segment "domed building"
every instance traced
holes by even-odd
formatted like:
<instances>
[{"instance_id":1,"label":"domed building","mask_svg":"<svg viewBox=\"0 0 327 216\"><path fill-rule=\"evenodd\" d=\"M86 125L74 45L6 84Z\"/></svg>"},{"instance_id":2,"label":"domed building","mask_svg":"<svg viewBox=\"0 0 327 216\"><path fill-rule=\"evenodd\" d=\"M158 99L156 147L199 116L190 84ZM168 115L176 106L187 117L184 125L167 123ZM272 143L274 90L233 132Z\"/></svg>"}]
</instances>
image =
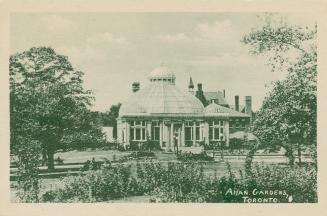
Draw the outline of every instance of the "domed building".
<instances>
[{"instance_id":1,"label":"domed building","mask_svg":"<svg viewBox=\"0 0 327 216\"><path fill-rule=\"evenodd\" d=\"M250 121L250 115L243 113L221 105L217 104L217 100L212 100L211 104L205 107L201 101L196 97L193 89L193 83L188 87L192 87L189 91L184 91L178 88L175 84L176 77L173 72L166 67L160 67L153 70L149 75L150 84L145 87L140 89L139 83L133 83L133 93L126 102L122 103L117 121L117 137L120 143L129 146L132 142L137 143L142 143L150 140L154 142L158 142L162 148L167 150L179 147L180 149L188 147L196 147L203 143L209 144L211 142L224 142L228 147L229 141L229 132L234 129L230 127L230 121L233 124L239 123L240 129L246 129ZM226 104L225 99L222 103Z\"/></svg>"}]
</instances>

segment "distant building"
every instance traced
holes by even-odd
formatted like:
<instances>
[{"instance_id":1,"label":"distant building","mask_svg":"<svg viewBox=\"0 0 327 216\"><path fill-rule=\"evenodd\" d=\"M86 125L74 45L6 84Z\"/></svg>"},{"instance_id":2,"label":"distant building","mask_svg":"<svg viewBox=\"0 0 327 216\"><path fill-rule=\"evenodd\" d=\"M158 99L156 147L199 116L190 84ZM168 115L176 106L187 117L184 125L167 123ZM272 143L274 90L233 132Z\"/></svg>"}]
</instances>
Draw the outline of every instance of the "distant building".
<instances>
[{"instance_id":1,"label":"distant building","mask_svg":"<svg viewBox=\"0 0 327 216\"><path fill-rule=\"evenodd\" d=\"M202 84L198 84L198 89L194 92L194 84L191 77L188 85L189 91L180 90L175 84L175 74L166 67L159 67L152 71L149 76L150 84L141 89L139 83L133 83L132 88L133 93L129 99L121 105L117 122L117 137L119 142L128 145L132 142L144 142L148 139L158 142L163 149L171 149L177 146L181 148L194 147L199 146L201 142L208 144L213 142L218 143L223 143L228 147L230 134L239 131L246 131L251 121L251 97L246 95L245 108L245 113L239 111L239 100L235 101L235 109L231 109L225 98L225 91L207 92L202 92Z\"/></svg>"},{"instance_id":2,"label":"distant building","mask_svg":"<svg viewBox=\"0 0 327 216\"><path fill-rule=\"evenodd\" d=\"M114 142L115 140L113 134L113 127L102 127L102 131L105 135L107 141L110 142Z\"/></svg>"}]
</instances>

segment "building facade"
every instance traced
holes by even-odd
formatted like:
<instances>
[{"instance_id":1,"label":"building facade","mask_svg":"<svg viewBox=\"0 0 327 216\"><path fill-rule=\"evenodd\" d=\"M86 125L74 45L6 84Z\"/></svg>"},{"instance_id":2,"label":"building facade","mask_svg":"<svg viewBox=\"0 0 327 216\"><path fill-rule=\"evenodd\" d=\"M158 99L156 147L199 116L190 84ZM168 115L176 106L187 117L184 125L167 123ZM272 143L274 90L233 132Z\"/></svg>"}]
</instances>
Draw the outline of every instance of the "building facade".
<instances>
[{"instance_id":1,"label":"building facade","mask_svg":"<svg viewBox=\"0 0 327 216\"><path fill-rule=\"evenodd\" d=\"M159 67L151 72L149 78L150 84L141 89L139 83L133 83L133 93L129 99L121 105L117 122L117 137L118 141L126 146L132 143L142 143L150 140L159 144L161 148L167 150L179 147L180 149L190 147L197 147L203 144L218 143L222 143L227 146L229 145L229 137L231 133L238 131L246 131L251 121L251 115L234 110L229 107L225 99L221 100L223 105L219 104L219 101L213 99L204 105L202 101L197 98L193 88L193 80L189 87L189 91L180 90L175 84L175 75L166 67ZM220 99L223 96L219 95Z\"/></svg>"}]
</instances>

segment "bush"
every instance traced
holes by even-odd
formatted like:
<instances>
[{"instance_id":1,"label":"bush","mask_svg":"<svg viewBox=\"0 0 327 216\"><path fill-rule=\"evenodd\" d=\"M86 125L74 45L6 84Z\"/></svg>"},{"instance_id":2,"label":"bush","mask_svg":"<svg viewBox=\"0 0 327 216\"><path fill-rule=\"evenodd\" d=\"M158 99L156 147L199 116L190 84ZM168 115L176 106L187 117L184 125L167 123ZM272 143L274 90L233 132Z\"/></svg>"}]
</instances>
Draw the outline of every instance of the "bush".
<instances>
[{"instance_id":1,"label":"bush","mask_svg":"<svg viewBox=\"0 0 327 216\"><path fill-rule=\"evenodd\" d=\"M203 142L199 144L202 146L204 146L204 149L207 150L215 150L228 149L228 148L225 143L225 141L209 141L209 143L207 144Z\"/></svg>"},{"instance_id":2,"label":"bush","mask_svg":"<svg viewBox=\"0 0 327 216\"><path fill-rule=\"evenodd\" d=\"M288 167L284 167L277 165L257 165L253 169L250 178L246 180L246 185L250 188L256 187L259 189L266 189L283 191L284 190L293 198L293 202L297 202L301 203L306 202L317 202L317 175L316 170L313 166L309 165ZM287 197L283 197L282 202L288 202Z\"/></svg>"},{"instance_id":3,"label":"bush","mask_svg":"<svg viewBox=\"0 0 327 216\"><path fill-rule=\"evenodd\" d=\"M131 166L124 166L120 165L116 167L112 167L111 165L108 165L99 170L95 171L89 171L82 174L78 176L72 176L66 177L61 180L61 187L54 190L47 191L42 197L44 202L93 202L104 201L136 195L140 195L137 182L135 178L131 174Z\"/></svg>"},{"instance_id":4,"label":"bush","mask_svg":"<svg viewBox=\"0 0 327 216\"><path fill-rule=\"evenodd\" d=\"M86 161L81 169L82 171L95 170L99 170L101 168L102 162L98 161L95 161L95 157L94 159L93 157L91 161L89 160Z\"/></svg>"},{"instance_id":5,"label":"bush","mask_svg":"<svg viewBox=\"0 0 327 216\"><path fill-rule=\"evenodd\" d=\"M220 179L220 183L219 185L222 191L224 202L233 202L235 203L244 202L244 195L240 194L237 195L226 192L229 190L236 191L249 191L247 197L251 199L263 199L269 197L277 198L278 202L282 202L285 203L290 201L300 203L308 203L317 202L317 186L316 169L312 166L299 166L287 167L279 165L262 165L256 164L251 170L251 175L243 176L236 178L234 174L230 174L229 177L224 177Z\"/></svg>"},{"instance_id":6,"label":"bush","mask_svg":"<svg viewBox=\"0 0 327 216\"><path fill-rule=\"evenodd\" d=\"M144 151L136 151L131 153L127 155L126 155L119 159L119 162L124 162L130 160L140 159L145 158L145 159L148 158L155 158L155 154L154 152Z\"/></svg>"},{"instance_id":7,"label":"bush","mask_svg":"<svg viewBox=\"0 0 327 216\"><path fill-rule=\"evenodd\" d=\"M193 163L184 164L186 163L170 163L165 171L161 177L162 181L153 191L151 194L154 196L156 201L161 202L205 202L205 193L207 193L206 186L206 179L203 171L203 167L196 165Z\"/></svg>"},{"instance_id":8,"label":"bush","mask_svg":"<svg viewBox=\"0 0 327 216\"><path fill-rule=\"evenodd\" d=\"M229 142L229 148L234 150L236 149L240 149L245 146L245 141L244 139L232 138L231 138Z\"/></svg>"},{"instance_id":9,"label":"bush","mask_svg":"<svg viewBox=\"0 0 327 216\"><path fill-rule=\"evenodd\" d=\"M203 167L193 162L181 163L168 163L167 167L160 163L152 163L136 164L136 173L132 175L131 165L127 166L119 165L115 168L110 164L104 164L100 170L93 171L88 171L78 176L72 176L61 179L61 187L54 190L49 190L42 196L42 200L46 202L92 202L103 201L147 194L151 195L151 201L160 202L212 202L216 203L223 202L241 203L244 202L244 195L250 198L263 199L269 197L278 198L278 202L289 202L292 196L292 202L317 202L317 180L315 167L310 165L289 167L278 165L263 165L257 164L251 168L250 174L245 175L240 171L239 177L235 175L228 164L229 175L219 178L216 176L205 176ZM251 194L255 188L257 192L263 191L263 194ZM248 191L248 195L236 192L238 191ZM266 190L269 194L264 194ZM271 196L270 191L274 192ZM276 190L278 194L274 194Z\"/></svg>"},{"instance_id":10,"label":"bush","mask_svg":"<svg viewBox=\"0 0 327 216\"><path fill-rule=\"evenodd\" d=\"M197 154L189 152L184 153L178 154L177 159L184 162L193 161L214 161L214 159L213 157L206 154L206 152L204 152Z\"/></svg>"},{"instance_id":11,"label":"bush","mask_svg":"<svg viewBox=\"0 0 327 216\"><path fill-rule=\"evenodd\" d=\"M118 151L126 151L127 149L123 146L125 145L119 144L117 148Z\"/></svg>"}]
</instances>

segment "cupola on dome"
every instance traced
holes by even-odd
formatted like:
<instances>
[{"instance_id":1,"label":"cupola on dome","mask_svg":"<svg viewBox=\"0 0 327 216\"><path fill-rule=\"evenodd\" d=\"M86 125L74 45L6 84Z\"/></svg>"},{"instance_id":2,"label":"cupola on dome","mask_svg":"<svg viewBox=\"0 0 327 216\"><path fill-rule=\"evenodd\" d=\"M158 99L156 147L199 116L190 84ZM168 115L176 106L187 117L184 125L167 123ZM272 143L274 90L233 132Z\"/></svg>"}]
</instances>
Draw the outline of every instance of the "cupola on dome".
<instances>
[{"instance_id":1,"label":"cupola on dome","mask_svg":"<svg viewBox=\"0 0 327 216\"><path fill-rule=\"evenodd\" d=\"M165 66L161 66L161 67L156 68L150 73L149 78L150 82L165 82L173 84L175 84L175 75L169 68Z\"/></svg>"}]
</instances>

